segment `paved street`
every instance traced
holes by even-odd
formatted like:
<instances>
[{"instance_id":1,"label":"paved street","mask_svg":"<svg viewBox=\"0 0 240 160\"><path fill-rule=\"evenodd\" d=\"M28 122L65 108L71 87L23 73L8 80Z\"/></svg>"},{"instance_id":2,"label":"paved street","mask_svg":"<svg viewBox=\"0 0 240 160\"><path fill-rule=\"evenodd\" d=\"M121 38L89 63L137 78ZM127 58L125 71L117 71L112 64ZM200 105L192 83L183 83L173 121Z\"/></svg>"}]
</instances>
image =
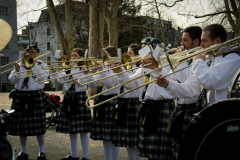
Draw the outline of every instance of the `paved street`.
<instances>
[{"instance_id":1,"label":"paved street","mask_svg":"<svg viewBox=\"0 0 240 160\"><path fill-rule=\"evenodd\" d=\"M56 128L55 126L51 126L47 131L46 133L45 140L45 149L46 155L48 160L59 160L64 157L69 153L70 153L70 144L69 135L55 132ZM104 160L104 155L102 141L95 141L90 139L89 156L90 160ZM38 152L38 147L37 140L35 136L30 136L32 137L28 137L27 144L27 150L29 154L29 160L34 160L37 158ZM8 99L8 93L0 93L0 109L9 109L12 101ZM19 136L8 136L8 139L14 148L16 148L17 152L21 151L20 150ZM119 160L127 160L128 158L126 148L120 148ZM78 154L81 158L82 156L82 152L80 138L79 139L79 145ZM61 92L57 91L55 92L47 92L47 93L60 95L62 101L62 97ZM143 158L143 160L147 160L147 158Z\"/></svg>"}]
</instances>

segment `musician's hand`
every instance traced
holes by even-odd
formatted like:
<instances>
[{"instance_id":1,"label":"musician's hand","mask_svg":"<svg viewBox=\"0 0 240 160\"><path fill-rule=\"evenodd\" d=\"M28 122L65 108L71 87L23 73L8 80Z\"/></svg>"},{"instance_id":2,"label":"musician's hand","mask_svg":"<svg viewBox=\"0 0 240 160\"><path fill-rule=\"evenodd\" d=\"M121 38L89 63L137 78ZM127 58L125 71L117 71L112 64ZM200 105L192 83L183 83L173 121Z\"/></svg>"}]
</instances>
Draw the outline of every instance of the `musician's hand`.
<instances>
[{"instance_id":1,"label":"musician's hand","mask_svg":"<svg viewBox=\"0 0 240 160\"><path fill-rule=\"evenodd\" d=\"M14 63L14 66L17 72L21 71L20 70L20 65L18 63Z\"/></svg>"},{"instance_id":2,"label":"musician's hand","mask_svg":"<svg viewBox=\"0 0 240 160\"><path fill-rule=\"evenodd\" d=\"M205 54L200 54L192 58L193 60L194 61L200 58L201 60L202 58L205 62L207 53L203 53Z\"/></svg>"},{"instance_id":3,"label":"musician's hand","mask_svg":"<svg viewBox=\"0 0 240 160\"><path fill-rule=\"evenodd\" d=\"M54 72L55 74L56 70L51 64L50 66L50 70L53 74Z\"/></svg>"},{"instance_id":4,"label":"musician's hand","mask_svg":"<svg viewBox=\"0 0 240 160\"><path fill-rule=\"evenodd\" d=\"M164 78L161 78L163 76L160 74L160 75L156 75L155 77L160 80L157 80L155 83L157 83L160 86L164 88L167 88L168 85L169 83L169 81L165 77ZM161 79L160 78L161 78Z\"/></svg>"},{"instance_id":5,"label":"musician's hand","mask_svg":"<svg viewBox=\"0 0 240 160\"><path fill-rule=\"evenodd\" d=\"M90 72L88 71L83 71L84 74L88 74ZM81 67L81 70L88 70L84 67Z\"/></svg>"},{"instance_id":6,"label":"musician's hand","mask_svg":"<svg viewBox=\"0 0 240 160\"><path fill-rule=\"evenodd\" d=\"M100 71L104 68L103 67L97 67L97 66L100 66L99 62L98 64L96 60L95 62L94 60L95 68L96 66L97 68L98 71Z\"/></svg>"}]
</instances>

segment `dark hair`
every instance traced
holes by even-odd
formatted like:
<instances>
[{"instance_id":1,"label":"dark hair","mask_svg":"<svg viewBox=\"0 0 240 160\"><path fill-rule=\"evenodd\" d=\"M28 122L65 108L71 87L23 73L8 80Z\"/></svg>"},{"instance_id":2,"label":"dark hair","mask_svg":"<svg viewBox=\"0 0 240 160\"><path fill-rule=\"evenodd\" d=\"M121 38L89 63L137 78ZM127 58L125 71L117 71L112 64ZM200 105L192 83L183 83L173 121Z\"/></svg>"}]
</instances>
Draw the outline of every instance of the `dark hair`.
<instances>
[{"instance_id":1,"label":"dark hair","mask_svg":"<svg viewBox=\"0 0 240 160\"><path fill-rule=\"evenodd\" d=\"M216 38L219 37L221 38L222 42L225 42L227 38L227 34L225 29L222 25L218 24L212 24L208 26L203 29L203 31L210 31L210 35L209 35L212 41Z\"/></svg>"},{"instance_id":2,"label":"dark hair","mask_svg":"<svg viewBox=\"0 0 240 160\"><path fill-rule=\"evenodd\" d=\"M73 52L77 52L78 53L80 57L85 57L85 53L83 49L79 48L75 48L71 51Z\"/></svg>"},{"instance_id":3,"label":"dark hair","mask_svg":"<svg viewBox=\"0 0 240 160\"><path fill-rule=\"evenodd\" d=\"M109 46L104 49L109 53L111 57L118 57L118 55L117 48L113 46Z\"/></svg>"},{"instance_id":4,"label":"dark hair","mask_svg":"<svg viewBox=\"0 0 240 160\"><path fill-rule=\"evenodd\" d=\"M133 51L135 55L139 55L138 51L141 49L141 45L137 44L132 44L127 48L131 48Z\"/></svg>"},{"instance_id":5,"label":"dark hair","mask_svg":"<svg viewBox=\"0 0 240 160\"><path fill-rule=\"evenodd\" d=\"M185 32L186 32L190 35L189 36L192 40L193 42L195 39L199 39L199 46L201 43L201 37L202 31L201 27L197 26L191 26L186 28L182 31Z\"/></svg>"},{"instance_id":6,"label":"dark hair","mask_svg":"<svg viewBox=\"0 0 240 160\"><path fill-rule=\"evenodd\" d=\"M35 45L29 45L26 49L27 52L29 49L33 49L37 51L39 54L40 50L39 47Z\"/></svg>"}]
</instances>

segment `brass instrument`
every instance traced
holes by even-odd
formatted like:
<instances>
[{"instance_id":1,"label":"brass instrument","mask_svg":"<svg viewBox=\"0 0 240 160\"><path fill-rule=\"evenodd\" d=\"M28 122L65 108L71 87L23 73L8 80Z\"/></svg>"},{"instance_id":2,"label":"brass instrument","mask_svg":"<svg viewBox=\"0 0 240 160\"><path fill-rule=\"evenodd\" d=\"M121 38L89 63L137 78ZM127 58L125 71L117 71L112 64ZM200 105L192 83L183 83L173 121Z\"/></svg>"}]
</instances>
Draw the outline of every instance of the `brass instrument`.
<instances>
[{"instance_id":1,"label":"brass instrument","mask_svg":"<svg viewBox=\"0 0 240 160\"><path fill-rule=\"evenodd\" d=\"M98 72L94 74L89 75L79 78L78 83L81 85L87 85L91 83L95 82L108 78L113 77L113 76L128 72L129 71L135 70L143 67L144 66L140 66L132 69L132 63L134 63L140 60L144 60L139 56L135 57L131 57L126 53L127 54L123 54L122 59L123 65L119 65L120 66L115 67L105 70ZM96 80L85 83L80 83L80 80L84 78L98 74L111 70L121 67L123 66L126 70L125 71L104 77ZM156 65L157 66L163 66L163 64L167 61L167 57L165 56L160 56L158 61L154 59L155 58L151 56L153 55L148 55L143 59L149 58L153 58L154 62ZM173 57L181 55L187 55L185 54L190 53L197 50L201 48L202 47L197 47L192 49L183 51L175 54L174 55L170 55ZM146 64L145 66L152 65L150 64ZM164 66L165 67L169 65Z\"/></svg>"},{"instance_id":2,"label":"brass instrument","mask_svg":"<svg viewBox=\"0 0 240 160\"><path fill-rule=\"evenodd\" d=\"M16 72L15 75L17 79L22 79L28 77L30 76L18 77L18 74L26 72L30 72L34 70L40 69L41 68L36 68L32 69L35 65L35 64L36 59L42 58L43 57L51 53L46 53L42 55L35 58L33 58L33 57L29 55L25 55L21 63L22 63L21 65L25 66L27 70L19 72ZM42 74L44 73L37 73L39 74L35 74L35 75Z\"/></svg>"},{"instance_id":3,"label":"brass instrument","mask_svg":"<svg viewBox=\"0 0 240 160\"><path fill-rule=\"evenodd\" d=\"M74 67L71 67L69 64L69 67L65 68L64 66L65 69L58 72L50 73L52 74L47 75L48 76L54 75L64 72L69 71L73 68L76 68L85 67L89 68L89 71L92 65L92 62L90 61L83 61L87 64L86 65L82 65ZM38 80L47 76L45 75L45 76L38 77L36 80L38 83L42 83L46 82L50 80L53 80L58 78L62 78L66 76L71 76L69 75L78 74L76 73L70 73L72 74L63 75L65 76L51 78L47 80L41 81ZM95 72L95 70L93 69L89 72ZM80 71L77 73L79 73L84 71ZM61 64L61 65L65 65L63 64L65 63ZM56 68L59 69L59 68L60 67ZM55 68L52 69L55 70Z\"/></svg>"},{"instance_id":4,"label":"brass instrument","mask_svg":"<svg viewBox=\"0 0 240 160\"><path fill-rule=\"evenodd\" d=\"M50 69L51 65L43 66L42 65L45 63L60 63L61 67L55 67L55 69L63 69L74 68L74 67L71 67L70 68L70 63L73 62L84 62L89 61L98 60L100 59L96 59L92 58L94 59L83 58L71 60L65 55L61 57L59 61L52 61L44 62L41 64L42 69ZM79 67L75 67L75 68L77 68Z\"/></svg>"},{"instance_id":5,"label":"brass instrument","mask_svg":"<svg viewBox=\"0 0 240 160\"><path fill-rule=\"evenodd\" d=\"M99 59L82 59L86 64L87 65L83 65L75 67L72 67L68 70L72 70L70 69L73 68L86 67L87 69L88 70L83 70L69 74L59 77L52 78L48 80L52 80L57 78L57 81L62 84L65 83L72 81L73 80L69 80L61 82L59 79L64 77L76 74L83 72L87 72L94 73L96 72L98 67L104 67L109 64L111 63L115 63L120 61L120 59L118 58L108 56L106 52L104 52L102 58L101 62ZM94 65L95 61L94 63L95 60L98 63L103 63L103 65ZM44 78L42 77L40 77L36 79L38 82L38 83L42 83L46 81L39 81L37 80L40 78ZM57 74L60 73L60 72L56 73L52 73L51 75ZM67 61L66 61L64 62L69 62ZM73 61L75 61L74 59ZM77 59L76 61L78 61ZM84 77L86 77L85 75Z\"/></svg>"},{"instance_id":6,"label":"brass instrument","mask_svg":"<svg viewBox=\"0 0 240 160\"><path fill-rule=\"evenodd\" d=\"M225 53L233 49L239 48L240 46L240 44L238 43L232 45L231 46L232 41L233 42L239 41L240 37L238 37L233 39L232 39L223 43L215 45L209 47L185 56L175 57L170 58L170 62L172 62L168 64L172 66L172 68L176 68L177 66L183 62L192 58L200 54L207 53L205 52L210 52L211 56L216 56L216 55ZM175 73L173 72L158 79L153 80L149 82L139 86L126 92L120 94L116 96L99 103L92 106L89 106L88 100L89 101L90 99L94 99L94 98L112 90L133 81L137 79L145 76L158 70L160 69L158 68L155 69L149 72L135 78L123 83L113 87L100 93L90 97L89 96L85 103L86 106L91 109L92 108L96 107L114 99L115 99L123 95L150 84L160 79L168 76L172 74L174 74ZM221 48L218 52L214 52L221 47L229 45L231 45L229 48L229 50L221 50ZM189 66L188 66L174 72L176 72L178 72L182 70L191 66L190 64Z\"/></svg>"},{"instance_id":7,"label":"brass instrument","mask_svg":"<svg viewBox=\"0 0 240 160\"><path fill-rule=\"evenodd\" d=\"M81 85L87 85L91 83L95 82L108 78L121 74L127 72L138 69L143 67L144 66L135 67L137 68L132 68L132 64L138 62L140 60L151 58L153 59L153 63L155 63L157 67L158 65L159 67L159 62L155 60L155 58L151 55L153 54L149 54L142 59L140 56L135 57L131 57L126 53L124 53L122 57L122 63L124 63L124 64L105 70L89 75L82 77L81 76L78 80L78 83ZM124 67L126 70L122 72L114 74L115 75L111 75L98 79L96 79L96 80L85 83L82 84L80 81L82 79L88 77L105 72L107 72L107 71L119 68L120 67ZM143 65L146 66L153 64L151 63L147 64Z\"/></svg>"}]
</instances>

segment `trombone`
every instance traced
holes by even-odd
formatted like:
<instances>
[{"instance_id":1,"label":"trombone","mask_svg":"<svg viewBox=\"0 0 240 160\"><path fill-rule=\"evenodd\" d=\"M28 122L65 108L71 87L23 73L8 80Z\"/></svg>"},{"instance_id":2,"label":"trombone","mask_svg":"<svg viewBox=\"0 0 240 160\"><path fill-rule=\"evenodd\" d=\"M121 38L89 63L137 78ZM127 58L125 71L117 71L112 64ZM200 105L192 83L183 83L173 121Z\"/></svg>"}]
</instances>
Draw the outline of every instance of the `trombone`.
<instances>
[{"instance_id":1,"label":"trombone","mask_svg":"<svg viewBox=\"0 0 240 160\"><path fill-rule=\"evenodd\" d=\"M35 58L33 58L33 57L29 55L25 55L22 61L22 65L26 67L27 69L28 70L17 72L16 71L15 75L17 79L22 79L30 76L28 73L29 73L34 70L41 69L39 68L32 68L36 65L35 64L36 59L42 58L43 57L51 53L46 53L42 55ZM23 72L27 72L27 74L27 76L21 77L16 76L21 73L25 73ZM35 75L44 74L42 73L37 73L39 74L35 74Z\"/></svg>"},{"instance_id":2,"label":"trombone","mask_svg":"<svg viewBox=\"0 0 240 160\"><path fill-rule=\"evenodd\" d=\"M208 52L211 52L211 56L210 56L207 58L210 58L212 56L215 57L219 54L222 54L234 49L236 49L240 47L240 44L238 43L232 45L228 47L228 50L223 50L219 49L220 47L229 45L231 43L239 40L240 38L240 37L237 37L235 38L220 44L214 45L204 49L197 51L194 53L188 55L175 58L170 58L170 62L172 62L168 64L171 65L173 68L178 66L180 64L185 61L190 59L200 54ZM156 79L144 84L132 89L120 94L116 96L99 103L92 106L89 106L89 101L90 99L94 99L96 97L112 90L133 81L137 79L145 76L158 70L160 69L158 68L155 69L149 72L134 78L128 81L111 88L93 96L89 97L88 98L85 103L86 106L91 109L98 106L103 104L107 102L117 98L123 95L150 84L160 79L168 76L172 74L174 74L174 72L173 72L158 79ZM177 72L178 72L191 66L192 65L190 65L176 71ZM218 48L218 52L213 52L217 50ZM175 64L175 65L170 64L172 63ZM177 63L178 65L176 65ZM163 67L165 67L164 65Z\"/></svg>"},{"instance_id":3,"label":"trombone","mask_svg":"<svg viewBox=\"0 0 240 160\"><path fill-rule=\"evenodd\" d=\"M20 62L20 66L24 65L25 67L29 69L33 67L34 67L35 63L35 60L43 57L44 56L48 55L49 54L51 53L47 53L45 54L44 54L35 58L33 58L33 57L29 55L25 55L22 60L20 59L7 64L0 67L1 68L5 67L11 64ZM11 68L9 69L4 71L0 73L1 74L5 73L13 69ZM14 68L15 70L15 67Z\"/></svg>"},{"instance_id":4,"label":"trombone","mask_svg":"<svg viewBox=\"0 0 240 160\"><path fill-rule=\"evenodd\" d=\"M91 83L99 81L104 79L109 78L113 76L128 72L129 71L135 70L144 67L142 66L140 66L132 69L132 63L134 63L140 60L144 60L139 56L140 57L131 57L126 53L121 56L123 57L122 59L123 65L119 65L120 66L115 67L105 70L95 73L96 74L87 75L78 79L78 83L81 85L87 85ZM121 67L123 66L126 70L125 71L104 77L96 80L84 83L80 83L80 80L84 78L98 74L111 70ZM158 67L160 65L157 63L160 63L163 68L169 65L162 66L167 60L167 56L161 56L159 57L159 61L156 61L152 55L150 56L154 59L154 63L157 64ZM187 55L185 54L190 53L197 50L201 48L202 47L197 47L192 49L183 51L170 56L174 57L180 55ZM150 58L149 56L148 56L143 59ZM149 64L145 64L144 66L147 66L151 64Z\"/></svg>"},{"instance_id":5,"label":"trombone","mask_svg":"<svg viewBox=\"0 0 240 160\"><path fill-rule=\"evenodd\" d=\"M82 70L77 72L71 73L67 75L62 75L64 76L57 77L50 79L50 80L58 78L57 79L57 81L62 84L65 83L72 81L72 79L70 80L64 81L62 82L58 79L68 76L76 74L83 72L89 71L90 73L94 73L96 72L98 67L104 67L108 64L111 63L115 63L121 60L118 58L108 56L106 52L104 52L102 57L102 61L99 63L103 63L104 64L99 66L93 67L94 65L92 61L96 60L100 60L98 59L91 59L87 61L86 60L86 65L80 66L79 66L76 68L81 67L87 67L87 70ZM92 76L92 74L90 75L84 76L84 78L91 76ZM98 62L100 61L96 61Z\"/></svg>"},{"instance_id":6,"label":"trombone","mask_svg":"<svg viewBox=\"0 0 240 160\"><path fill-rule=\"evenodd\" d=\"M130 59L128 58L130 61L130 62L127 62L127 60L125 61L128 63L126 63L122 65L117 66L109 69L98 72L97 73L85 76L78 79L78 83L83 86L83 85L87 85L91 83L92 83L108 78L121 74L134 70L138 69L143 67L144 66L140 66L135 68L129 67L125 67L126 70L122 72L111 75L98 79L85 83L81 84L80 81L81 79L91 76L105 72L111 70L124 66L128 65L132 65L132 63L134 63L142 59L142 58L139 59L138 58L140 57L135 58L138 59L138 60L135 61L131 61L131 57ZM159 63L154 59L155 58L151 56L153 55L150 55L153 59L154 62L152 63L155 63L158 67L159 65ZM147 64L143 65L146 66L153 64L151 63ZM146 57L149 58L149 56ZM127 53L126 55L128 56ZM146 59L145 57L144 59Z\"/></svg>"}]
</instances>

